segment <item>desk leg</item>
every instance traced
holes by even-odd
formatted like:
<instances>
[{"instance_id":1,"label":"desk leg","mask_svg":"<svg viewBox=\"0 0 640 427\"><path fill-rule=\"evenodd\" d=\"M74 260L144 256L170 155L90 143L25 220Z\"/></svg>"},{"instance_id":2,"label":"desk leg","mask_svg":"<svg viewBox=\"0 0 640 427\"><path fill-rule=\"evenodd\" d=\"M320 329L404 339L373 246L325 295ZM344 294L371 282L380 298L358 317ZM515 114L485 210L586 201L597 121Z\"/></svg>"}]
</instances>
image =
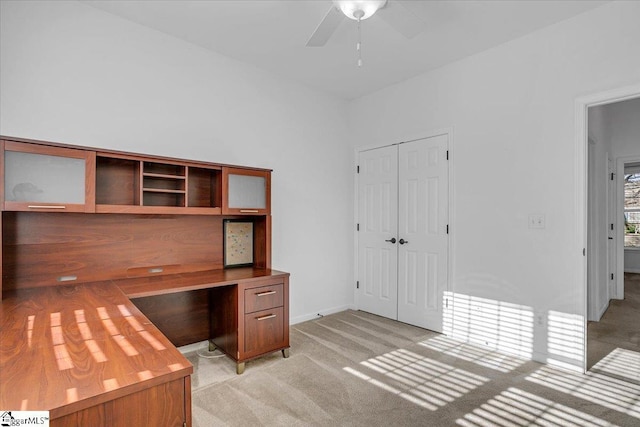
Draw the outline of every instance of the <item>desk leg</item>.
<instances>
[{"instance_id":1,"label":"desk leg","mask_svg":"<svg viewBox=\"0 0 640 427\"><path fill-rule=\"evenodd\" d=\"M284 358L288 358L289 356L289 348L284 348L286 349L282 349L282 354Z\"/></svg>"},{"instance_id":2,"label":"desk leg","mask_svg":"<svg viewBox=\"0 0 640 427\"><path fill-rule=\"evenodd\" d=\"M244 373L245 369L245 363L243 362L241 363L237 363L236 371L238 375L240 375Z\"/></svg>"},{"instance_id":3,"label":"desk leg","mask_svg":"<svg viewBox=\"0 0 640 427\"><path fill-rule=\"evenodd\" d=\"M211 352L215 351L216 350L216 346L212 340L210 338L209 340L208 347L208 351Z\"/></svg>"}]
</instances>

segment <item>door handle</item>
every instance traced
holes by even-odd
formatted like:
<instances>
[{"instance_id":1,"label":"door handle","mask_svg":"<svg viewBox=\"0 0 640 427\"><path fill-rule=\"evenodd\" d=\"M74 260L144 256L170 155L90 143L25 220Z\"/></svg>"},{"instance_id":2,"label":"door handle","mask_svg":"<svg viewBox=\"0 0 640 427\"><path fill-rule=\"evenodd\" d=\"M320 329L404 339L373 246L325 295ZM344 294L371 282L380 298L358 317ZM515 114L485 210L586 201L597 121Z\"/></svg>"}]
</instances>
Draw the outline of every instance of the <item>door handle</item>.
<instances>
[{"instance_id":1,"label":"door handle","mask_svg":"<svg viewBox=\"0 0 640 427\"><path fill-rule=\"evenodd\" d=\"M410 242L408 242L408 241L401 238L398 242L400 242L398 243L402 245Z\"/></svg>"},{"instance_id":2,"label":"door handle","mask_svg":"<svg viewBox=\"0 0 640 427\"><path fill-rule=\"evenodd\" d=\"M396 241L395 237L387 240L384 241L394 244L396 243Z\"/></svg>"},{"instance_id":3,"label":"door handle","mask_svg":"<svg viewBox=\"0 0 640 427\"><path fill-rule=\"evenodd\" d=\"M609 240L613 240L613 237L608 237Z\"/></svg>"}]
</instances>

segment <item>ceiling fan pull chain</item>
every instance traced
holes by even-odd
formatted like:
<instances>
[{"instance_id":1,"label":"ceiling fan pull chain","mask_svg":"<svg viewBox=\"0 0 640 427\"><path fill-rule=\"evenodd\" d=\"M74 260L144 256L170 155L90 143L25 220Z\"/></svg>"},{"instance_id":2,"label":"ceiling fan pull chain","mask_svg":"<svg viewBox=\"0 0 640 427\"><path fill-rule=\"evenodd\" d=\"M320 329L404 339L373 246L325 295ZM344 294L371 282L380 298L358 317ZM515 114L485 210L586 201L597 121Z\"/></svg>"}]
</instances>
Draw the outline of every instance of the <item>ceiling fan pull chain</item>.
<instances>
[{"instance_id":1,"label":"ceiling fan pull chain","mask_svg":"<svg viewBox=\"0 0 640 427\"><path fill-rule=\"evenodd\" d=\"M361 43L361 16L358 16L357 23L358 21L358 40L356 46L358 57L357 63L358 67L362 67Z\"/></svg>"}]
</instances>

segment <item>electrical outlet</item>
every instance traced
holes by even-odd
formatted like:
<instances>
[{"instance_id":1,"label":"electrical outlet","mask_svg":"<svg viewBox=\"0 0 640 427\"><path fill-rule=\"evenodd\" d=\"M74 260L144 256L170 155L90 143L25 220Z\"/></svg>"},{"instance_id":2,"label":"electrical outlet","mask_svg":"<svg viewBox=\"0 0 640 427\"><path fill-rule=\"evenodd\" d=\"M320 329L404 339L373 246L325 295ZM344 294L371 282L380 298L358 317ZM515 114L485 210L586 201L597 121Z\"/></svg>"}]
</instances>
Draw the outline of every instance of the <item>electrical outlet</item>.
<instances>
[{"instance_id":1,"label":"electrical outlet","mask_svg":"<svg viewBox=\"0 0 640 427\"><path fill-rule=\"evenodd\" d=\"M544 229L545 227L545 215L543 214L530 214L529 216L528 223L528 227L532 229Z\"/></svg>"}]
</instances>

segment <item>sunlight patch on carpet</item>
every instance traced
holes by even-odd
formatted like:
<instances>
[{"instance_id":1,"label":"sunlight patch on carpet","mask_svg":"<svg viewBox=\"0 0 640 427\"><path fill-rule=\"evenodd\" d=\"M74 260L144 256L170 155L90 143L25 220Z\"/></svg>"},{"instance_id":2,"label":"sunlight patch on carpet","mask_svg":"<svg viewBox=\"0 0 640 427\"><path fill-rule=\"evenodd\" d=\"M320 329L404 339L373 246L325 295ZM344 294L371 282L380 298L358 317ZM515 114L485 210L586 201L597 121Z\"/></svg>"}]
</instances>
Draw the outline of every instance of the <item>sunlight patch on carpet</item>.
<instances>
[{"instance_id":1,"label":"sunlight patch on carpet","mask_svg":"<svg viewBox=\"0 0 640 427\"><path fill-rule=\"evenodd\" d=\"M465 427L493 426L506 427L515 427L537 425L573 427L606 427L615 425L591 415L516 388L510 387L480 406L456 421L457 425Z\"/></svg>"},{"instance_id":2,"label":"sunlight patch on carpet","mask_svg":"<svg viewBox=\"0 0 640 427\"><path fill-rule=\"evenodd\" d=\"M462 397L466 394L489 381L489 379L434 360L404 349L398 349L376 357L360 362L361 368L344 367L343 370L365 381L424 408L434 411Z\"/></svg>"},{"instance_id":3,"label":"sunlight patch on carpet","mask_svg":"<svg viewBox=\"0 0 640 427\"><path fill-rule=\"evenodd\" d=\"M553 369L547 366L543 366L525 379L528 381L551 388L622 413L635 417L640 419L640 386L627 382L592 373L580 376Z\"/></svg>"}]
</instances>

